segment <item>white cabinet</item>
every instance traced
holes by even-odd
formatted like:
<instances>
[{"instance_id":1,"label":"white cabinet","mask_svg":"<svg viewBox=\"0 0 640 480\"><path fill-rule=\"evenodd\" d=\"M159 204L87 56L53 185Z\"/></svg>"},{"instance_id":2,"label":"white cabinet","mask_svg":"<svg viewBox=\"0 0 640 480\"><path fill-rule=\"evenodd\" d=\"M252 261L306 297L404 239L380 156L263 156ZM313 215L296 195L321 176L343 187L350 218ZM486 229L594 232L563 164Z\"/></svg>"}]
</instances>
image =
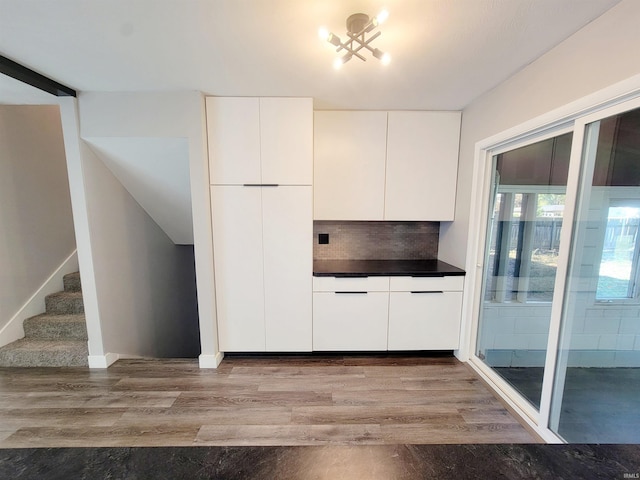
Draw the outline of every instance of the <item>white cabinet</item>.
<instances>
[{"instance_id":1,"label":"white cabinet","mask_svg":"<svg viewBox=\"0 0 640 480\"><path fill-rule=\"evenodd\" d=\"M344 351L387 350L387 339L389 288L389 277L347 278L325 277L314 277L313 312L313 349L317 351Z\"/></svg>"},{"instance_id":2,"label":"white cabinet","mask_svg":"<svg viewBox=\"0 0 640 480\"><path fill-rule=\"evenodd\" d=\"M384 211L385 155L386 145L387 112L339 111L315 111L314 116L314 220L382 220Z\"/></svg>"},{"instance_id":3,"label":"white cabinet","mask_svg":"<svg viewBox=\"0 0 640 480\"><path fill-rule=\"evenodd\" d=\"M390 285L388 350L450 350L459 348L459 339L461 315L463 276L451 276L449 277L392 277Z\"/></svg>"},{"instance_id":4,"label":"white cabinet","mask_svg":"<svg viewBox=\"0 0 640 480\"><path fill-rule=\"evenodd\" d=\"M207 97L206 102L207 121L210 167L210 183L217 185L268 184L293 185L311 185L313 173L312 161L313 149L313 107L311 98L259 98Z\"/></svg>"},{"instance_id":5,"label":"white cabinet","mask_svg":"<svg viewBox=\"0 0 640 480\"><path fill-rule=\"evenodd\" d=\"M259 98L206 97L206 110L208 139L210 183L221 185L241 185L245 183L262 183L261 173Z\"/></svg>"},{"instance_id":6,"label":"white cabinet","mask_svg":"<svg viewBox=\"0 0 640 480\"><path fill-rule=\"evenodd\" d=\"M314 302L313 349L317 351L352 351L387 350L387 313L389 296L388 292L315 292L313 296Z\"/></svg>"},{"instance_id":7,"label":"white cabinet","mask_svg":"<svg viewBox=\"0 0 640 480\"><path fill-rule=\"evenodd\" d=\"M212 219L218 324L220 347L222 351L265 351L263 254L262 233L261 189L237 186L212 186L211 194Z\"/></svg>"},{"instance_id":8,"label":"white cabinet","mask_svg":"<svg viewBox=\"0 0 640 480\"><path fill-rule=\"evenodd\" d=\"M313 258L312 186L280 186L282 187L262 188L264 273L265 318L266 350L278 352L291 351L310 351L312 347L312 281L311 277Z\"/></svg>"},{"instance_id":9,"label":"white cabinet","mask_svg":"<svg viewBox=\"0 0 640 480\"><path fill-rule=\"evenodd\" d=\"M454 219L461 113L457 112L426 112L316 111L314 117L314 220L378 220L445 221Z\"/></svg>"},{"instance_id":10,"label":"white cabinet","mask_svg":"<svg viewBox=\"0 0 640 480\"><path fill-rule=\"evenodd\" d=\"M207 97L206 104L211 192L211 203L218 331L221 351L310 351L312 347L312 271L313 226L312 222L313 124L312 98L235 98Z\"/></svg>"},{"instance_id":11,"label":"white cabinet","mask_svg":"<svg viewBox=\"0 0 640 480\"><path fill-rule=\"evenodd\" d=\"M211 186L211 195L219 342L221 351L310 351L312 346L312 297L311 290L312 252L312 192L310 186L255 187L237 186Z\"/></svg>"},{"instance_id":12,"label":"white cabinet","mask_svg":"<svg viewBox=\"0 0 640 480\"><path fill-rule=\"evenodd\" d=\"M386 220L413 220L454 221L461 114L457 112L405 112L395 111L388 114L388 123L385 198L385 212L384 216Z\"/></svg>"},{"instance_id":13,"label":"white cabinet","mask_svg":"<svg viewBox=\"0 0 640 480\"><path fill-rule=\"evenodd\" d=\"M459 348L463 276L428 277L313 277L313 351L394 350L453 350Z\"/></svg>"},{"instance_id":14,"label":"white cabinet","mask_svg":"<svg viewBox=\"0 0 640 480\"><path fill-rule=\"evenodd\" d=\"M288 185L312 185L313 173L313 100L309 98L260 98L260 128L262 171L262 183Z\"/></svg>"}]
</instances>

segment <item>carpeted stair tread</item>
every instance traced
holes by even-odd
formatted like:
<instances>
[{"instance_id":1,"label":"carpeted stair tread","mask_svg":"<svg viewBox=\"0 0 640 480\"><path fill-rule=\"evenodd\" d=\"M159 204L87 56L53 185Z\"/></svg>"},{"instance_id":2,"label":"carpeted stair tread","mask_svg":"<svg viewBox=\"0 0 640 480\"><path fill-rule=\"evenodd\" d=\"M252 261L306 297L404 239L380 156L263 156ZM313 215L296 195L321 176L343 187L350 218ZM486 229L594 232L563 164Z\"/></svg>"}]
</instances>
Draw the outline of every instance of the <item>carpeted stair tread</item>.
<instances>
[{"instance_id":1,"label":"carpeted stair tread","mask_svg":"<svg viewBox=\"0 0 640 480\"><path fill-rule=\"evenodd\" d=\"M46 313L26 319L23 323L25 337L0 348L0 367L81 367L88 366L88 356L87 331L79 272L63 276L64 291L47 295L45 299Z\"/></svg>"},{"instance_id":2,"label":"carpeted stair tread","mask_svg":"<svg viewBox=\"0 0 640 480\"><path fill-rule=\"evenodd\" d=\"M86 340L75 340L55 341L24 338L0 348L0 366L5 367L45 367L74 366L88 366L88 346Z\"/></svg>"},{"instance_id":3,"label":"carpeted stair tread","mask_svg":"<svg viewBox=\"0 0 640 480\"><path fill-rule=\"evenodd\" d=\"M46 296L45 300L46 312L53 315L78 314L84 314L84 309L82 292L58 292Z\"/></svg>"},{"instance_id":4,"label":"carpeted stair tread","mask_svg":"<svg viewBox=\"0 0 640 480\"><path fill-rule=\"evenodd\" d=\"M66 339L73 340L88 340L87 334L86 323L84 314L64 315L58 315L43 314L26 319L23 323L26 338L34 338L44 340L62 340Z\"/></svg>"},{"instance_id":5,"label":"carpeted stair tread","mask_svg":"<svg viewBox=\"0 0 640 480\"><path fill-rule=\"evenodd\" d=\"M73 273L67 274L63 276L64 291L69 292L81 292L81 284L80 275L78 271Z\"/></svg>"}]
</instances>

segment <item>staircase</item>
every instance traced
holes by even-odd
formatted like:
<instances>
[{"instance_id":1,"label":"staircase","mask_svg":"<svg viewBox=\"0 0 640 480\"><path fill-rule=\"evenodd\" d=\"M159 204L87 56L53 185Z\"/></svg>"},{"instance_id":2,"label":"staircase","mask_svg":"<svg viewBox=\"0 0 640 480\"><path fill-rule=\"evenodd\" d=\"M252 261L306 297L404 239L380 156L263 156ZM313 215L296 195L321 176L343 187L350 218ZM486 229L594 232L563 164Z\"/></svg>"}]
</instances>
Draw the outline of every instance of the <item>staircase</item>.
<instances>
[{"instance_id":1,"label":"staircase","mask_svg":"<svg viewBox=\"0 0 640 480\"><path fill-rule=\"evenodd\" d=\"M0 367L39 367L88 366L88 356L87 333L81 287L80 276L78 272L64 275L64 291L48 295L45 300L46 313L26 319L23 324L26 337L0 348Z\"/></svg>"}]
</instances>

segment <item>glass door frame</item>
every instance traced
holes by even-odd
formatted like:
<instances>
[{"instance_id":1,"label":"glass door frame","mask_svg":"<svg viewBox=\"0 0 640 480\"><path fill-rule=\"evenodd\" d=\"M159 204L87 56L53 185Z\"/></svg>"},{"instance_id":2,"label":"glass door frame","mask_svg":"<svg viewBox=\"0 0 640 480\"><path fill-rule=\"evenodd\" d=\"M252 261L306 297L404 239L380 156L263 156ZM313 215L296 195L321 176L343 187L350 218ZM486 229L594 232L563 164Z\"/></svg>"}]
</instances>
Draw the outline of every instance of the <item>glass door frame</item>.
<instances>
[{"instance_id":1,"label":"glass door frame","mask_svg":"<svg viewBox=\"0 0 640 480\"><path fill-rule=\"evenodd\" d=\"M469 219L469 232L467 252L465 291L463 314L468 321L463 329L461 343L464 347L458 352L458 357L467 362L488 384L505 403L546 443L564 443L563 439L549 428L550 422L552 396L554 385L565 293L572 250L578 196L583 182L592 180L581 178L583 149L585 140L586 125L603 118L640 107L640 76L620 83L519 126L476 143L471 199L472 203ZM563 226L560 238L561 247L558 258L540 406L539 412L512 386L477 356L476 345L482 301L485 249L490 204L494 178L493 157L497 154L572 131L573 135L566 191Z\"/></svg>"}]
</instances>

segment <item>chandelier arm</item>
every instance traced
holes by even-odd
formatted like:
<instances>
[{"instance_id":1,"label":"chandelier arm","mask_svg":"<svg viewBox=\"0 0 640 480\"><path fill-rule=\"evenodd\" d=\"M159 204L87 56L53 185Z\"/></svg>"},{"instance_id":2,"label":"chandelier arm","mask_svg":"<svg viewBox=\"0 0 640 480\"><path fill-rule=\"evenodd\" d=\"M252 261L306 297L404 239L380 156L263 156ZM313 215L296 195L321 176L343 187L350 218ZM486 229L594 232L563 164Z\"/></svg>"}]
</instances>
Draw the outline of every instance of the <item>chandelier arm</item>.
<instances>
[{"instance_id":1,"label":"chandelier arm","mask_svg":"<svg viewBox=\"0 0 640 480\"><path fill-rule=\"evenodd\" d=\"M374 49L375 48L370 47L369 44L371 42L378 37L382 33L378 32L377 32L368 39L361 39L348 32L347 31L347 35L353 40L351 41L357 41L360 45L360 46L357 50L364 48L368 49L369 51L373 53Z\"/></svg>"},{"instance_id":2,"label":"chandelier arm","mask_svg":"<svg viewBox=\"0 0 640 480\"><path fill-rule=\"evenodd\" d=\"M355 49L349 46L345 46L344 49L348 51L351 54L359 58L364 61L366 61L366 58L358 52L362 47L362 46L359 47Z\"/></svg>"}]
</instances>

